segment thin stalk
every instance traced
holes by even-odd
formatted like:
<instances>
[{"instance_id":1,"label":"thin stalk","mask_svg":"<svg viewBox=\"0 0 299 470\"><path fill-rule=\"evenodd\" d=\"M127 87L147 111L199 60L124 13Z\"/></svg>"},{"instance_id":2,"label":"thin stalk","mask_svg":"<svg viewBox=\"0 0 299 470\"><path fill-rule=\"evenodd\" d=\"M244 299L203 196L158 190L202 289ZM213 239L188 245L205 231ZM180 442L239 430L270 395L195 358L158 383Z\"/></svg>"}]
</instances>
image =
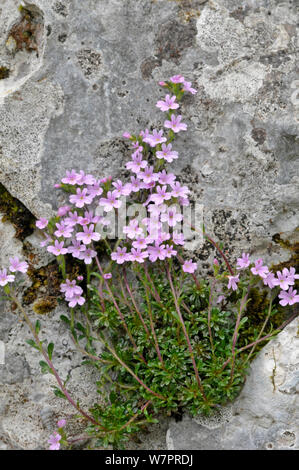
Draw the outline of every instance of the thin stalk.
<instances>
[{"instance_id":1,"label":"thin stalk","mask_svg":"<svg viewBox=\"0 0 299 470\"><path fill-rule=\"evenodd\" d=\"M139 412L136 412L133 417L124 425L119 429L116 431L118 432L124 429L128 426L139 416ZM140 411L143 412L148 407L151 402L151 400L150 399L147 403L142 406Z\"/></svg>"},{"instance_id":2,"label":"thin stalk","mask_svg":"<svg viewBox=\"0 0 299 470\"><path fill-rule=\"evenodd\" d=\"M228 269L232 276L234 275L234 272L230 265L228 260L227 258L216 242L209 236L209 235L205 234L204 235L217 250L219 252L223 259L225 263L226 264Z\"/></svg>"},{"instance_id":3,"label":"thin stalk","mask_svg":"<svg viewBox=\"0 0 299 470\"><path fill-rule=\"evenodd\" d=\"M200 283L197 278L195 274L193 273L191 273L192 276L196 285L196 286L199 291L201 287ZM178 254L177 253L177 257L180 263L183 264L184 264L184 261L182 257Z\"/></svg>"},{"instance_id":4,"label":"thin stalk","mask_svg":"<svg viewBox=\"0 0 299 470\"><path fill-rule=\"evenodd\" d=\"M191 344L185 325L183 318L181 314L180 308L178 303L176 294L173 283L168 264L167 263L166 268L167 274L170 285L172 292L175 304L176 310L178 314L183 330L187 343L190 355L195 373L196 379L200 390L203 397L204 401L207 401L201 381L199 375L195 360L194 355Z\"/></svg>"},{"instance_id":5,"label":"thin stalk","mask_svg":"<svg viewBox=\"0 0 299 470\"><path fill-rule=\"evenodd\" d=\"M147 336L150 336L150 333L147 327L140 311L138 307L131 289L126 275L126 271L124 267L123 272L123 274L125 285L133 304L135 309L142 324L146 332Z\"/></svg>"},{"instance_id":6,"label":"thin stalk","mask_svg":"<svg viewBox=\"0 0 299 470\"><path fill-rule=\"evenodd\" d=\"M147 278L152 287L154 294L155 299L161 304L161 299L158 292L157 291L153 281L151 278L147 268L146 264L144 264L144 271Z\"/></svg>"},{"instance_id":7,"label":"thin stalk","mask_svg":"<svg viewBox=\"0 0 299 470\"><path fill-rule=\"evenodd\" d=\"M238 336L238 332L242 314L244 309L246 305L248 294L248 290L246 294L243 298L240 303L240 306L235 327L233 338L232 351L232 365L230 377L230 384L232 383L233 379L234 368L235 362L235 356L236 358L235 349L236 345Z\"/></svg>"},{"instance_id":8,"label":"thin stalk","mask_svg":"<svg viewBox=\"0 0 299 470\"><path fill-rule=\"evenodd\" d=\"M38 345L39 349L52 372L62 392L71 405L83 416L89 421L95 425L100 427L104 430L106 429L92 417L83 411L74 401L71 397L67 390L64 386L52 362L48 356L42 345L36 332L28 316L16 297L11 294L11 298L15 303L21 312L26 322L29 327L32 334L35 339L37 345Z\"/></svg>"},{"instance_id":9,"label":"thin stalk","mask_svg":"<svg viewBox=\"0 0 299 470\"><path fill-rule=\"evenodd\" d=\"M258 340L257 340L252 343L241 348L237 351L237 354L267 339L272 336L273 336L281 330L283 329L297 317L299 313L299 309L297 309L291 316L288 320L287 320L278 328L271 333Z\"/></svg>"},{"instance_id":10,"label":"thin stalk","mask_svg":"<svg viewBox=\"0 0 299 470\"><path fill-rule=\"evenodd\" d=\"M270 300L268 312L267 316L260 331L256 341L258 341L261 337L266 326L271 315L272 308L272 304L273 300L271 296ZM245 363L247 363L252 355L255 349L257 344L255 344L249 354L245 361Z\"/></svg>"},{"instance_id":11,"label":"thin stalk","mask_svg":"<svg viewBox=\"0 0 299 470\"><path fill-rule=\"evenodd\" d=\"M104 281L107 289L109 293L115 307L122 321L122 323L127 333L134 348L141 359L145 364L147 363L142 354L139 353L138 350L137 346L129 329L127 325L124 317L111 290L109 284L105 279ZM95 257L98 268L103 277L104 273L98 258L98 256Z\"/></svg>"},{"instance_id":12,"label":"thin stalk","mask_svg":"<svg viewBox=\"0 0 299 470\"><path fill-rule=\"evenodd\" d=\"M209 302L208 309L208 328L210 340L211 347L212 351L213 359L215 359L215 353L213 340L211 326L211 319L212 301L212 289L214 288L216 280L215 279L210 288Z\"/></svg>"},{"instance_id":13,"label":"thin stalk","mask_svg":"<svg viewBox=\"0 0 299 470\"><path fill-rule=\"evenodd\" d=\"M146 299L148 307L148 312L150 320L151 329L155 344L155 348L159 359L163 368L165 368L164 362L160 351L156 334L152 315L151 306L148 293L147 287L145 285L145 291Z\"/></svg>"}]
</instances>

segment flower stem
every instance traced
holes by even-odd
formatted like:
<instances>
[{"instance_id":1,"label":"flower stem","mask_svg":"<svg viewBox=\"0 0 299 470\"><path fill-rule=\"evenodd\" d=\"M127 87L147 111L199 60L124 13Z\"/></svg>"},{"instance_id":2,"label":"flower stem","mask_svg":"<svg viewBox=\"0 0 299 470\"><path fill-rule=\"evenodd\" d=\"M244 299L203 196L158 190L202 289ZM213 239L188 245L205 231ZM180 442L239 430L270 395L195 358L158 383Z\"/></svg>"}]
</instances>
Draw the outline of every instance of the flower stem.
<instances>
[{"instance_id":1,"label":"flower stem","mask_svg":"<svg viewBox=\"0 0 299 470\"><path fill-rule=\"evenodd\" d=\"M26 322L29 327L39 349L45 359L55 378L62 392L71 405L83 416L89 421L95 425L101 427L104 431L105 429L103 426L93 418L82 410L74 401L69 394L67 390L64 386L61 379L58 374L52 362L48 356L42 345L36 332L28 316L20 303L17 298L13 295L11 295L11 299L17 306L21 312Z\"/></svg>"},{"instance_id":2,"label":"flower stem","mask_svg":"<svg viewBox=\"0 0 299 470\"><path fill-rule=\"evenodd\" d=\"M201 381L199 375L195 360L194 355L191 344L185 325L180 309L177 298L173 283L168 264L167 263L166 268L167 274L170 285L172 292L175 304L176 310L178 314L183 330L187 343L190 355L195 373L196 379L200 390L203 397L204 401L207 401Z\"/></svg>"}]
</instances>

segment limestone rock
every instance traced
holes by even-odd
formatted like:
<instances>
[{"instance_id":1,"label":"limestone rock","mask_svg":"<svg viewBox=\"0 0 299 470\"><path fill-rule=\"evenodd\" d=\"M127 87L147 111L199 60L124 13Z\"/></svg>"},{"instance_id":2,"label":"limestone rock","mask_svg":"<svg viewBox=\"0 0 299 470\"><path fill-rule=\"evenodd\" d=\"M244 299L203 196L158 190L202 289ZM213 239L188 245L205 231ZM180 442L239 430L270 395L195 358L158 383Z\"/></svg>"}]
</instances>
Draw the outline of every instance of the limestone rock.
<instances>
[{"instance_id":1,"label":"limestone rock","mask_svg":"<svg viewBox=\"0 0 299 470\"><path fill-rule=\"evenodd\" d=\"M212 419L195 419L185 416L181 422L172 422L167 432L167 444L169 450L193 450L198 449L229 450L233 449L254 450L271 449L284 450L299 449L298 421L299 417L298 411L299 375L299 337L298 332L299 322L297 318L290 324L274 339L267 344L252 363L250 372L239 398L229 407L223 409Z\"/></svg>"}]
</instances>

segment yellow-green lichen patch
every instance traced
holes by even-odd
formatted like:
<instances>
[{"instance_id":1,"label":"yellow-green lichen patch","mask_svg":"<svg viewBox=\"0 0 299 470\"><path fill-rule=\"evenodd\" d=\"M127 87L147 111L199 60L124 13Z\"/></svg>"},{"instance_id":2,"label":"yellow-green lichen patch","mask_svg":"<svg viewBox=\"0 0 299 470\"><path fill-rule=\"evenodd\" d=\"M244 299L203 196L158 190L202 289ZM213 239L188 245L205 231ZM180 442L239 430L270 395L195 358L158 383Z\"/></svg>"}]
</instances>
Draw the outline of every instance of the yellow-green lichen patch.
<instances>
[{"instance_id":1,"label":"yellow-green lichen patch","mask_svg":"<svg viewBox=\"0 0 299 470\"><path fill-rule=\"evenodd\" d=\"M51 311L57 305L57 299L60 295L60 283L62 282L61 275L59 271L57 263L54 262L37 270L32 267L29 268L27 273L32 281L32 285L24 291L23 302L25 305L29 305L36 301L36 309Z\"/></svg>"},{"instance_id":2,"label":"yellow-green lichen patch","mask_svg":"<svg viewBox=\"0 0 299 470\"><path fill-rule=\"evenodd\" d=\"M27 236L31 235L35 227L35 218L27 208L19 201L11 195L0 182L0 213L3 214L2 220L3 222L8 221L15 227L16 233L15 237L23 241Z\"/></svg>"},{"instance_id":3,"label":"yellow-green lichen patch","mask_svg":"<svg viewBox=\"0 0 299 470\"><path fill-rule=\"evenodd\" d=\"M41 315L46 314L53 310L57 305L57 298L55 297L45 297L36 301L33 305L33 309L35 313Z\"/></svg>"}]
</instances>

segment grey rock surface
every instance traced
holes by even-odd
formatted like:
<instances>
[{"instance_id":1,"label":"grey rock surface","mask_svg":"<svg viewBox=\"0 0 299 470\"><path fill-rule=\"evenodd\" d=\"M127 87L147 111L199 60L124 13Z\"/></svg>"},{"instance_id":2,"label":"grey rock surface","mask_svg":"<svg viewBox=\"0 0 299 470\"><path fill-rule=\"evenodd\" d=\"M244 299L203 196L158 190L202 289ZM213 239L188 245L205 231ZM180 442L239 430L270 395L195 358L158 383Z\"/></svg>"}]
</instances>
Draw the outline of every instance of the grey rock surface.
<instances>
[{"instance_id":1,"label":"grey rock surface","mask_svg":"<svg viewBox=\"0 0 299 470\"><path fill-rule=\"evenodd\" d=\"M271 449L284 450L299 450L299 435L298 431L299 411L298 405L299 381L299 319L291 323L273 340L267 344L252 363L249 375L241 393L232 406L223 409L213 418L195 419L185 416L182 422L172 422L167 432L167 446L169 450L201 450L205 449L214 450L256 450Z\"/></svg>"}]
</instances>

